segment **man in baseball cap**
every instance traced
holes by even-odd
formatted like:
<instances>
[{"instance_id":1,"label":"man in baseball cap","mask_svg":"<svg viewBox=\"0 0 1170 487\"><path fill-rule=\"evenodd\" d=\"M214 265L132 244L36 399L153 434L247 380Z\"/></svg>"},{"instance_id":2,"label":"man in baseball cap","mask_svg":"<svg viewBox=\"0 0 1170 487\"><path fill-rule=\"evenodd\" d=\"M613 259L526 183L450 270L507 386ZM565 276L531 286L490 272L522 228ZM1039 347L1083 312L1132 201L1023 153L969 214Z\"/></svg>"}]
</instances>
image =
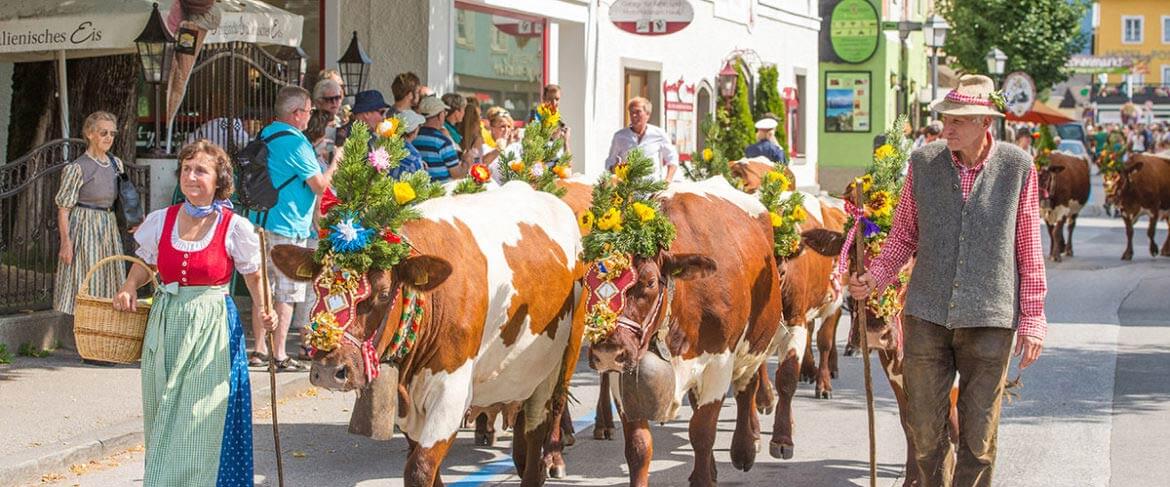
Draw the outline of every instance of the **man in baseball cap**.
<instances>
[{"instance_id":1,"label":"man in baseball cap","mask_svg":"<svg viewBox=\"0 0 1170 487\"><path fill-rule=\"evenodd\" d=\"M763 116L756 122L755 127L757 130L756 138L757 142L745 148L744 158L765 157L775 164L787 164L787 159L785 154L775 137L775 130L778 126L778 122L772 114L768 113Z\"/></svg>"},{"instance_id":2,"label":"man in baseball cap","mask_svg":"<svg viewBox=\"0 0 1170 487\"><path fill-rule=\"evenodd\" d=\"M452 140L443 133L442 129L448 107L438 97L428 96L421 99L418 108L418 113L426 119L413 143L420 154L433 181L443 182L462 177L467 174L467 168L461 165L458 153Z\"/></svg>"}]
</instances>

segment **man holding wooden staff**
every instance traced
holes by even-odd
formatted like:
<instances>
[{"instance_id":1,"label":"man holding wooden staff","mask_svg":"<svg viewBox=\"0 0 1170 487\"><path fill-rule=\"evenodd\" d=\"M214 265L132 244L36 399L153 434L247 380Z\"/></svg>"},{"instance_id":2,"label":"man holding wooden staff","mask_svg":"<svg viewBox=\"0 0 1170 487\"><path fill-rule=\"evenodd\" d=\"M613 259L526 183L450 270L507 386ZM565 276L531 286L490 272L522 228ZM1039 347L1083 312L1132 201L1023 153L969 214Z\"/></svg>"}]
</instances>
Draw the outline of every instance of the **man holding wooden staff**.
<instances>
[{"instance_id":1,"label":"man holding wooden staff","mask_svg":"<svg viewBox=\"0 0 1170 487\"><path fill-rule=\"evenodd\" d=\"M1036 173L1030 155L1010 144L996 142L989 131L996 117L1002 117L1003 100L989 77L969 74L960 79L958 88L930 105L943 116L942 140L924 146L911 153L909 166L890 236L867 272L850 277L849 292L856 299L863 299L876 289L884 289L913 255L916 259L904 306L904 375L910 427L917 450L916 464L924 486L991 486L999 415L1012 349L1013 329L1017 338L1014 355L1021 355L1020 370L1037 360L1046 331L1044 300L1047 289L1040 240ZM947 437L949 394L957 372L959 379L958 415L960 435L956 453Z\"/></svg>"}]
</instances>

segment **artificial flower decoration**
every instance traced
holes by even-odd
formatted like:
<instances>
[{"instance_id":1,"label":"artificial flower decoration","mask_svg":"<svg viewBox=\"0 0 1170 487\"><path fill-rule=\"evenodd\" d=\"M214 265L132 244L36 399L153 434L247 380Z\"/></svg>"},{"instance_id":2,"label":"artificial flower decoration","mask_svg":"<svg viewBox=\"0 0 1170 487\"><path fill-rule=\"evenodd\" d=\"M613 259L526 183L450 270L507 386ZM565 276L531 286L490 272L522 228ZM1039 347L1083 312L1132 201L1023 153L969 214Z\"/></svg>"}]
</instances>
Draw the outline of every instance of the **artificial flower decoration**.
<instances>
[{"instance_id":1,"label":"artificial flower decoration","mask_svg":"<svg viewBox=\"0 0 1170 487\"><path fill-rule=\"evenodd\" d=\"M379 172L386 172L390 166L390 157L386 150L382 148L376 148L368 154L368 161L371 167L372 167Z\"/></svg>"},{"instance_id":2,"label":"artificial flower decoration","mask_svg":"<svg viewBox=\"0 0 1170 487\"><path fill-rule=\"evenodd\" d=\"M402 123L401 119L395 116L386 118L376 126L376 132L379 137L391 137L397 135Z\"/></svg>"},{"instance_id":3,"label":"artificial flower decoration","mask_svg":"<svg viewBox=\"0 0 1170 487\"><path fill-rule=\"evenodd\" d=\"M392 190L395 201L400 204L405 204L415 199L417 195L413 188L409 183L403 182L398 182L393 185Z\"/></svg>"},{"instance_id":4,"label":"artificial flower decoration","mask_svg":"<svg viewBox=\"0 0 1170 487\"><path fill-rule=\"evenodd\" d=\"M794 254L800 247L801 238L800 231L800 224L807 215L804 210L803 203L804 194L799 192L788 192L790 183L788 178L780 171L774 171L767 172L762 180L758 193L760 201L769 211L769 219L772 227L774 244L773 251L778 258L784 259Z\"/></svg>"},{"instance_id":5,"label":"artificial flower decoration","mask_svg":"<svg viewBox=\"0 0 1170 487\"><path fill-rule=\"evenodd\" d=\"M376 231L364 227L357 221L355 216L350 216L331 226L333 231L330 238L334 252L343 253L347 253L358 252L366 248L369 243L369 239Z\"/></svg>"},{"instance_id":6,"label":"artificial flower decoration","mask_svg":"<svg viewBox=\"0 0 1170 487\"><path fill-rule=\"evenodd\" d=\"M567 177L572 155L566 152L564 137L559 136L560 116L549 104L538 107L537 119L524 127L519 151L514 154L510 152L501 155L497 169L499 182L503 184L512 181L523 181L536 190L553 194L559 197L565 195L566 189L557 184L557 180ZM565 169L555 169L563 165Z\"/></svg>"},{"instance_id":7,"label":"artificial flower decoration","mask_svg":"<svg viewBox=\"0 0 1170 487\"><path fill-rule=\"evenodd\" d=\"M774 211L770 211L769 214L772 227L776 228L782 226L784 222L783 218L779 214Z\"/></svg>"},{"instance_id":8,"label":"artificial flower decoration","mask_svg":"<svg viewBox=\"0 0 1170 487\"><path fill-rule=\"evenodd\" d=\"M322 217L325 215L334 207L341 202L339 200L331 187L327 187L323 193L322 191L320 206L319 210Z\"/></svg>"},{"instance_id":9,"label":"artificial flower decoration","mask_svg":"<svg viewBox=\"0 0 1170 487\"><path fill-rule=\"evenodd\" d=\"M874 153L874 157L881 159L887 158L895 155L893 147L889 144L884 144L876 149Z\"/></svg>"},{"instance_id":10,"label":"artificial flower decoration","mask_svg":"<svg viewBox=\"0 0 1170 487\"><path fill-rule=\"evenodd\" d=\"M522 172L524 168L524 163L520 160L515 160L508 164L509 168L516 172Z\"/></svg>"},{"instance_id":11,"label":"artificial flower decoration","mask_svg":"<svg viewBox=\"0 0 1170 487\"><path fill-rule=\"evenodd\" d=\"M567 179L571 174L569 166L566 164L559 164L552 167L553 173L560 179Z\"/></svg>"},{"instance_id":12,"label":"artificial flower decoration","mask_svg":"<svg viewBox=\"0 0 1170 487\"><path fill-rule=\"evenodd\" d=\"M703 161L710 161L713 159L714 155L714 151L710 148L705 148L702 152L702 157Z\"/></svg>"},{"instance_id":13,"label":"artificial flower decoration","mask_svg":"<svg viewBox=\"0 0 1170 487\"><path fill-rule=\"evenodd\" d=\"M560 114L557 109L546 103L542 103L537 109L537 117L547 129L556 128L560 122Z\"/></svg>"},{"instance_id":14,"label":"artificial flower decoration","mask_svg":"<svg viewBox=\"0 0 1170 487\"><path fill-rule=\"evenodd\" d=\"M533 178L540 178L545 172L545 168L543 163L537 162L531 166L530 171Z\"/></svg>"},{"instance_id":15,"label":"artificial flower decoration","mask_svg":"<svg viewBox=\"0 0 1170 487\"><path fill-rule=\"evenodd\" d=\"M628 163L621 163L614 167L613 172L621 181L627 181L629 176L630 166Z\"/></svg>"},{"instance_id":16,"label":"artificial flower decoration","mask_svg":"<svg viewBox=\"0 0 1170 487\"><path fill-rule=\"evenodd\" d=\"M384 241L390 244L398 244L403 242L402 238L391 229L387 229L383 234Z\"/></svg>"},{"instance_id":17,"label":"artificial flower decoration","mask_svg":"<svg viewBox=\"0 0 1170 487\"><path fill-rule=\"evenodd\" d=\"M610 208L597 220L597 225L600 230L614 230L620 233L621 229L622 219L621 212L616 208Z\"/></svg>"},{"instance_id":18,"label":"artificial flower decoration","mask_svg":"<svg viewBox=\"0 0 1170 487\"><path fill-rule=\"evenodd\" d=\"M638 217L639 221L646 222L655 218L656 214L655 210L651 207L641 202L634 202L632 206L633 211Z\"/></svg>"},{"instance_id":19,"label":"artificial flower decoration","mask_svg":"<svg viewBox=\"0 0 1170 487\"><path fill-rule=\"evenodd\" d=\"M582 234L584 234L593 229L594 222L594 216L592 212L588 211L583 211L578 217L578 224L581 230Z\"/></svg>"},{"instance_id":20,"label":"artificial flower decoration","mask_svg":"<svg viewBox=\"0 0 1170 487\"><path fill-rule=\"evenodd\" d=\"M476 183L483 184L491 180L491 171L486 165L477 163L472 165L469 172L472 178Z\"/></svg>"}]
</instances>

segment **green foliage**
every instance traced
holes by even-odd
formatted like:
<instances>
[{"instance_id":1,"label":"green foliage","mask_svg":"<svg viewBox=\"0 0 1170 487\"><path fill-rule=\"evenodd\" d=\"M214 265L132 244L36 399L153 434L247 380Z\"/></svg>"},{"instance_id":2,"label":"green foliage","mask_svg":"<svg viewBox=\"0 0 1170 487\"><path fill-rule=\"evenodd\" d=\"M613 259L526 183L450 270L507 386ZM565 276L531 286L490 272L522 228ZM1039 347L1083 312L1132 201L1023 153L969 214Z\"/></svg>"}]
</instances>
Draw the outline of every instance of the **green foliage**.
<instances>
[{"instance_id":1,"label":"green foliage","mask_svg":"<svg viewBox=\"0 0 1170 487\"><path fill-rule=\"evenodd\" d=\"M475 181L472 177L468 176L460 180L452 190L452 195L470 194L482 192L486 189L484 185Z\"/></svg>"},{"instance_id":2,"label":"green foliage","mask_svg":"<svg viewBox=\"0 0 1170 487\"><path fill-rule=\"evenodd\" d=\"M801 239L799 224L803 222L808 216L803 207L804 193L792 191L791 183L782 171L774 170L766 174L758 191L760 202L769 210L774 240L774 254L782 259L794 254L799 248Z\"/></svg>"},{"instance_id":3,"label":"green foliage","mask_svg":"<svg viewBox=\"0 0 1170 487\"><path fill-rule=\"evenodd\" d=\"M526 126L521 143L522 147L520 161L515 160L509 152L501 155L498 169L502 183L517 180L526 182L535 189L553 194L559 197L564 195L566 189L556 186L557 179L570 176L571 154L564 153L555 165L550 166L549 162L555 160L564 147L564 139L551 140L558 127L559 116L546 117L539 121L534 120Z\"/></svg>"},{"instance_id":4,"label":"green foliage","mask_svg":"<svg viewBox=\"0 0 1170 487\"><path fill-rule=\"evenodd\" d=\"M591 208L579 217L580 226L592 230L583 240L585 261L595 261L613 254L627 254L648 258L669 247L675 238L676 228L661 213L659 203L652 198L653 194L665 189L665 182L656 181L651 177L654 163L637 148L629 153L625 163L615 167L616 182L609 174L602 174L594 188Z\"/></svg>"},{"instance_id":5,"label":"green foliage","mask_svg":"<svg viewBox=\"0 0 1170 487\"><path fill-rule=\"evenodd\" d=\"M12 360L11 352L7 349L7 345L0 342L0 364L10 364Z\"/></svg>"},{"instance_id":6,"label":"green foliage","mask_svg":"<svg viewBox=\"0 0 1170 487\"><path fill-rule=\"evenodd\" d=\"M779 77L778 68L774 65L767 65L760 68L756 88L755 106L753 114L756 120L763 118L766 114L772 114L777 120L778 124L775 134L777 140L784 151L787 152L787 114L786 105L779 91Z\"/></svg>"},{"instance_id":7,"label":"green foliage","mask_svg":"<svg viewBox=\"0 0 1170 487\"><path fill-rule=\"evenodd\" d=\"M19 346L18 351L19 356L35 358L44 358L50 356L53 350L51 349L40 349L36 346L30 343L24 343Z\"/></svg>"},{"instance_id":8,"label":"green foliage","mask_svg":"<svg viewBox=\"0 0 1170 487\"><path fill-rule=\"evenodd\" d=\"M749 69L741 59L736 62L737 82L736 91L726 115L726 125L721 125L725 133L723 151L730 160L738 160L743 158L745 148L755 142L755 130L749 100L746 71Z\"/></svg>"},{"instance_id":9,"label":"green foliage","mask_svg":"<svg viewBox=\"0 0 1170 487\"><path fill-rule=\"evenodd\" d=\"M717 176L722 176L734 187L742 189L743 181L733 175L730 166L730 162L723 152L719 144L712 144L711 146L691 154L691 160L681 164L683 170L687 178L692 181L702 181ZM709 140L716 140L719 135L719 127L709 118L700 123L700 129L705 131Z\"/></svg>"},{"instance_id":10,"label":"green foliage","mask_svg":"<svg viewBox=\"0 0 1170 487\"><path fill-rule=\"evenodd\" d=\"M1053 130L1049 125L1041 125L1039 128L1039 137L1035 145L1036 152L1035 165L1039 168L1046 168L1050 162L1049 157L1052 151L1056 150L1056 145Z\"/></svg>"},{"instance_id":11,"label":"green foliage","mask_svg":"<svg viewBox=\"0 0 1170 487\"><path fill-rule=\"evenodd\" d=\"M397 264L409 254L409 246L404 242L391 242L388 233L397 235L403 223L420 216L414 205L428 199L444 195L442 186L432 182L424 170L402 175L398 181L389 175L407 154L399 125L395 133L386 133L375 141L373 151L369 150L370 130L364 123L356 122L342 149L342 158L333 180L333 188L339 201L321 220L322 233L316 257L320 263L329 255L335 265L361 273L371 268L385 269ZM350 219L373 232L366 246L359 251L341 252L333 251L333 239L338 238L335 226ZM389 168L380 170L370 164L370 154L381 149L389 155Z\"/></svg>"},{"instance_id":12,"label":"green foliage","mask_svg":"<svg viewBox=\"0 0 1170 487\"><path fill-rule=\"evenodd\" d=\"M938 9L951 26L944 50L964 72L987 74L986 54L996 46L1008 56L1005 72L1025 71L1033 78L1040 91L1068 78L1063 68L1072 53L1080 50L1087 40L1080 32L1080 23L1088 2L1083 1L1071 2L1067 0L978 0L939 0Z\"/></svg>"},{"instance_id":13,"label":"green foliage","mask_svg":"<svg viewBox=\"0 0 1170 487\"><path fill-rule=\"evenodd\" d=\"M863 237L872 254L876 255L892 227L894 210L902 188L902 170L909 157L909 141L905 139L903 129L907 121L906 116L902 115L885 131L886 143L874 151L872 163L860 179L865 198L864 219L876 225L878 229L876 233ZM854 200L854 184L850 183L844 198L850 201ZM854 224L854 218L851 214L847 219L846 228L851 228Z\"/></svg>"}]
</instances>

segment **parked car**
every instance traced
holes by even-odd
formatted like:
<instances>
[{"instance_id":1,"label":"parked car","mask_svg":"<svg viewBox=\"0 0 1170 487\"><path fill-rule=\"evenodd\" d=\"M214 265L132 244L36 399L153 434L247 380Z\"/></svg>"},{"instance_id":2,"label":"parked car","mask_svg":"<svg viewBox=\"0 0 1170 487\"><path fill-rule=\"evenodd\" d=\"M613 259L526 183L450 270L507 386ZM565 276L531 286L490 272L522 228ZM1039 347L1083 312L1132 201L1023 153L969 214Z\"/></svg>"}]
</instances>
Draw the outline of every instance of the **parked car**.
<instances>
[{"instance_id":1,"label":"parked car","mask_svg":"<svg viewBox=\"0 0 1170 487\"><path fill-rule=\"evenodd\" d=\"M1080 141L1083 147L1088 147L1087 132L1082 122L1071 122L1055 126L1057 136L1064 140L1073 140Z\"/></svg>"},{"instance_id":2,"label":"parked car","mask_svg":"<svg viewBox=\"0 0 1170 487\"><path fill-rule=\"evenodd\" d=\"M1087 149L1084 143L1079 140L1062 139L1056 150L1066 152L1080 156L1089 157Z\"/></svg>"}]
</instances>

